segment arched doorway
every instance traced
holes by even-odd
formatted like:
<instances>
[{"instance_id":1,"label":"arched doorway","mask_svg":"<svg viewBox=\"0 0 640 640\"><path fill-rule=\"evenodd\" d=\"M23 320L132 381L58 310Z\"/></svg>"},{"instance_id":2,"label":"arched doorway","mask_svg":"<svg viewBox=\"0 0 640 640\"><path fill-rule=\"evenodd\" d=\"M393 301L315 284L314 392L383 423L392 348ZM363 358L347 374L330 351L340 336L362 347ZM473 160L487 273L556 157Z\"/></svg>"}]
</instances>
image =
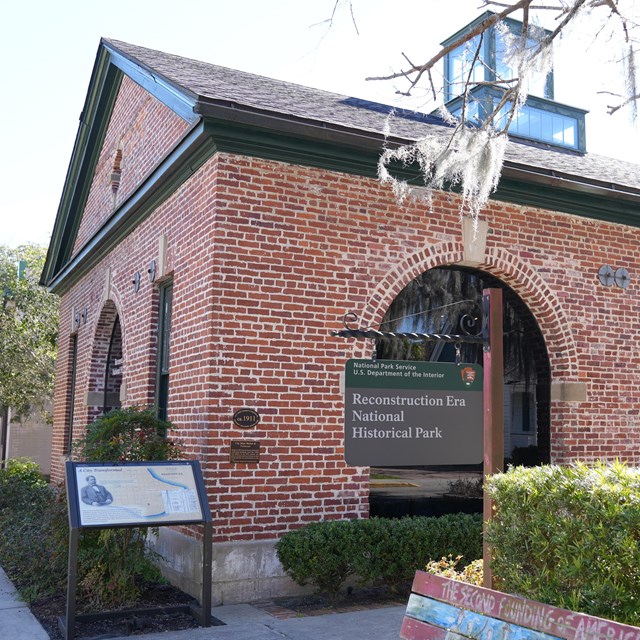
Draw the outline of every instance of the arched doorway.
<instances>
[{"instance_id":1,"label":"arched doorway","mask_svg":"<svg viewBox=\"0 0 640 640\"><path fill-rule=\"evenodd\" d=\"M538 464L548 462L550 453L550 364L544 339L535 318L524 302L509 286L490 274L474 269L454 266L434 268L413 279L398 295L390 305L380 326L386 332L461 333L460 323L477 316L481 307L482 291L487 288L500 288L503 292L504 356L504 400L505 462L515 464ZM406 467L401 469L371 468L370 506L372 515L434 515L450 509L442 498L454 489L471 489L481 483L482 471L480 467ZM379 340L376 350L378 359L454 362L456 357L456 345L441 342L425 343L406 340ZM482 345L463 343L460 347L461 362L483 363Z\"/></svg>"},{"instance_id":2,"label":"arched doorway","mask_svg":"<svg viewBox=\"0 0 640 640\"><path fill-rule=\"evenodd\" d=\"M123 357L122 352L122 334L120 322L118 316L116 316L112 329L108 348L104 374L103 414L115 408L120 407L120 391L122 380Z\"/></svg>"}]
</instances>

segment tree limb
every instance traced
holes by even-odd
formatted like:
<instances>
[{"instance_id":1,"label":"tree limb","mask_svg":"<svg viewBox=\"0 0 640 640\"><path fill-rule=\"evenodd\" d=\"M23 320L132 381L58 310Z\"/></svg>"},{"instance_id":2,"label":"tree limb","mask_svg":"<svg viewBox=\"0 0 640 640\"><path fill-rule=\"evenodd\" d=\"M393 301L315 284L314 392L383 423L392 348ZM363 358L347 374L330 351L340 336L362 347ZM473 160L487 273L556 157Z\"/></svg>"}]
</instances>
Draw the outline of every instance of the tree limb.
<instances>
[{"instance_id":1,"label":"tree limb","mask_svg":"<svg viewBox=\"0 0 640 640\"><path fill-rule=\"evenodd\" d=\"M462 35L451 43L443 48L433 57L422 65L413 65L408 69L384 76L367 77L366 80L370 81L389 80L410 76L413 74L418 74L418 79L413 81L409 91L416 86L423 74L431 69L450 52L459 46L473 39L474 37L483 33L488 29L513 13L532 4L533 0L520 0L514 4L509 6L499 14L493 14L481 22L473 29Z\"/></svg>"}]
</instances>

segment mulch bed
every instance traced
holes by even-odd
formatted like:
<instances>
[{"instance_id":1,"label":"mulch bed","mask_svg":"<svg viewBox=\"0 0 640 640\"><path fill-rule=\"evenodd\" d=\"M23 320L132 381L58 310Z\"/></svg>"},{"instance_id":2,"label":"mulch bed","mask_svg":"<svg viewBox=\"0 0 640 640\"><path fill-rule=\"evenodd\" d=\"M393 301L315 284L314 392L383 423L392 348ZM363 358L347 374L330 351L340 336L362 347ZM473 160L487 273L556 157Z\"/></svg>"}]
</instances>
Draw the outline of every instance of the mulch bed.
<instances>
[{"instance_id":1,"label":"mulch bed","mask_svg":"<svg viewBox=\"0 0 640 640\"><path fill-rule=\"evenodd\" d=\"M253 602L253 606L279 619L340 613L397 605L406 605L409 591L393 593L386 588L350 588L334 602L321 595L314 595L283 597ZM75 628L75 637L81 640L97 640L158 632L186 630L199 627L197 621L189 613L164 613L156 615L130 615L125 618L100 620L89 622L77 622ZM32 612L46 630L52 640L64 640L58 626L58 617L66 615L66 596L61 594L30 603L30 608ZM194 603L193 598L175 587L168 585L159 585L149 589L135 608L165 607L175 605ZM221 623L213 617L212 624Z\"/></svg>"},{"instance_id":2,"label":"mulch bed","mask_svg":"<svg viewBox=\"0 0 640 640\"><path fill-rule=\"evenodd\" d=\"M200 626L190 613L162 613L155 615L129 615L124 618L113 618L75 623L75 637L79 639L102 639L159 632L191 629ZM52 640L62 640L63 636L58 627L58 617L66 615L66 596L61 594L33 602L29 605L32 612L47 632ZM158 585L149 589L137 604L136 609L164 607L194 603L193 598L175 587L168 585Z\"/></svg>"}]
</instances>

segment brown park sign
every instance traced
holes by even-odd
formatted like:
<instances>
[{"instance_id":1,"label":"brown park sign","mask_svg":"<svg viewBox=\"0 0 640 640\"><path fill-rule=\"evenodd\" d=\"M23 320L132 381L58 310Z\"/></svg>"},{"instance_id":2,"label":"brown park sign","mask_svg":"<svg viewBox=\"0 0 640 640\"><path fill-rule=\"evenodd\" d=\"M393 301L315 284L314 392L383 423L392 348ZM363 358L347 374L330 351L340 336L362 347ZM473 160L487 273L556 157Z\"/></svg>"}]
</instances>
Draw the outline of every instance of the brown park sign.
<instances>
[{"instance_id":1,"label":"brown park sign","mask_svg":"<svg viewBox=\"0 0 640 640\"><path fill-rule=\"evenodd\" d=\"M483 461L483 373L481 365L381 360L348 360L345 371L345 458L348 464L355 466L402 466L476 464Z\"/></svg>"}]
</instances>

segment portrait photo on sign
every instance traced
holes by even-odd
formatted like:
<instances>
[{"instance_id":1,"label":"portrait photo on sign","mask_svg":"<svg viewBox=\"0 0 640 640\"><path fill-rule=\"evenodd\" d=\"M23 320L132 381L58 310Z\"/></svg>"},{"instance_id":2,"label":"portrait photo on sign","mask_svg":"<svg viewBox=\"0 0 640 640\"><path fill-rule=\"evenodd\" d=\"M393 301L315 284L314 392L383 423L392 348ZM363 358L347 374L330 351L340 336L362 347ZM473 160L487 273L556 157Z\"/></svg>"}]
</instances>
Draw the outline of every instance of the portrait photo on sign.
<instances>
[{"instance_id":1,"label":"portrait photo on sign","mask_svg":"<svg viewBox=\"0 0 640 640\"><path fill-rule=\"evenodd\" d=\"M86 478L86 484L80 488L80 499L85 504L93 506L105 506L111 504L113 501L113 497L106 487L97 483L96 476L94 475L88 475Z\"/></svg>"}]
</instances>

